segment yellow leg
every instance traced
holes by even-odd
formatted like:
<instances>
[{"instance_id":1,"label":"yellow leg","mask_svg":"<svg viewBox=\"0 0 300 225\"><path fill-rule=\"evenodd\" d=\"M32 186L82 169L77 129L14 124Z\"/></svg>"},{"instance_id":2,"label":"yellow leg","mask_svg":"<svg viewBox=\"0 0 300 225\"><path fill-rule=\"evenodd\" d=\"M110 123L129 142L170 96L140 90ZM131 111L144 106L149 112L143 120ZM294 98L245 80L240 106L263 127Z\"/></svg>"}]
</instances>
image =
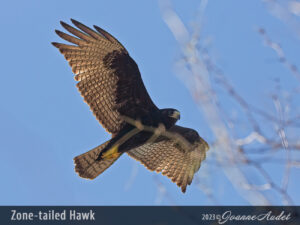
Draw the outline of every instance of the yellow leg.
<instances>
[{"instance_id":1,"label":"yellow leg","mask_svg":"<svg viewBox=\"0 0 300 225\"><path fill-rule=\"evenodd\" d=\"M118 151L118 149L119 145L116 145L114 146L104 153L103 152L102 158L105 159L112 159L117 158L120 154Z\"/></svg>"},{"instance_id":2,"label":"yellow leg","mask_svg":"<svg viewBox=\"0 0 300 225\"><path fill-rule=\"evenodd\" d=\"M118 151L119 146L121 145L131 138L131 137L140 132L140 130L136 128L134 128L134 129L127 133L117 141L115 145L109 149L109 150L102 154L101 158L104 159L114 159L118 157L121 153L119 152Z\"/></svg>"}]
</instances>

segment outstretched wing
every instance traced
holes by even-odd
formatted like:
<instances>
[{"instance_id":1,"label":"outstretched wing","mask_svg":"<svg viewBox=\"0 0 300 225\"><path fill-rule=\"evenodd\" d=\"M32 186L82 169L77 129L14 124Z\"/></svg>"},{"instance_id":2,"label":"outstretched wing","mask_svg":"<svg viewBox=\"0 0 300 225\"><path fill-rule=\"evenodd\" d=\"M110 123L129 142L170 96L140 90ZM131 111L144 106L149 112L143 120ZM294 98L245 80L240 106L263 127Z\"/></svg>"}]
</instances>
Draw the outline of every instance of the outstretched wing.
<instances>
[{"instance_id":1,"label":"outstretched wing","mask_svg":"<svg viewBox=\"0 0 300 225\"><path fill-rule=\"evenodd\" d=\"M70 45L53 42L52 44L59 49L69 63L75 76L75 80L78 81L77 86L86 103L88 104L96 117L106 130L111 133L117 133L125 123L121 116L124 115L134 119L142 116L150 111L159 110L152 101L143 83L137 64L129 55L125 48L111 35L97 26L93 26L98 32L91 29L75 20L71 19L72 22L79 30L63 22L60 23L64 28L76 37L67 34L57 30L56 33L63 39L76 45Z\"/></svg>"},{"instance_id":2,"label":"outstretched wing","mask_svg":"<svg viewBox=\"0 0 300 225\"><path fill-rule=\"evenodd\" d=\"M194 174L199 170L201 162L206 158L206 152L209 148L208 144L199 136L197 132L191 129L182 127L176 125L169 129L169 131L174 134L174 138L159 137L154 143L147 143L137 148L131 150L127 152L130 156L139 161L149 170L159 172L168 177L182 189L182 193L186 191L186 186L191 184ZM187 141L189 147L187 148L181 143L182 137Z\"/></svg>"}]
</instances>

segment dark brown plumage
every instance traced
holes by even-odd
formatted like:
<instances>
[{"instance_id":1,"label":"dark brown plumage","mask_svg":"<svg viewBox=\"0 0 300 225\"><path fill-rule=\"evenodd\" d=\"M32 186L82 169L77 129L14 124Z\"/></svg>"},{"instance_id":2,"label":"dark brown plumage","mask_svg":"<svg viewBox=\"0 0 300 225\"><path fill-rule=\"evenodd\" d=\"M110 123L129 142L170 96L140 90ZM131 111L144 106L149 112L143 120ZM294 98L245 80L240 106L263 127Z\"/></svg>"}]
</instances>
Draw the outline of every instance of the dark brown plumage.
<instances>
[{"instance_id":1,"label":"dark brown plumage","mask_svg":"<svg viewBox=\"0 0 300 225\"><path fill-rule=\"evenodd\" d=\"M194 130L174 125L179 118L179 111L172 109L159 109L152 101L144 85L137 65L120 42L101 28L94 26L95 31L76 21L71 20L78 30L63 22L60 24L75 37L57 30L56 33L63 39L75 45L70 45L58 43L52 43L64 56L72 68L79 91L98 120L106 130L112 134L112 139L86 153L74 158L76 172L83 178L93 179L103 172L125 152L145 165L148 169L160 172L168 177L185 191L187 185L191 183L195 172L200 168L200 162L204 160L208 145ZM162 124L164 129L153 139L154 130ZM130 123L126 118L137 121L142 123ZM179 140L183 140L189 145L182 145ZM154 129L147 130L141 124Z\"/></svg>"},{"instance_id":2,"label":"dark brown plumage","mask_svg":"<svg viewBox=\"0 0 300 225\"><path fill-rule=\"evenodd\" d=\"M75 76L75 80L79 81L76 86L86 102L90 107L96 117L106 130L113 134L118 133L125 124L120 114L125 115L131 118L135 118L137 113L141 115L152 110L159 110L153 103L146 90L142 81L140 73L136 64L133 59L129 56L125 48L112 36L100 28L95 26L99 33L97 33L79 22L72 20L73 24L87 34L85 34L78 30L63 22L60 23L64 28L81 39L76 38L57 30L56 33L65 40L77 45L78 46L55 43L52 44L59 49L69 63Z\"/></svg>"}]
</instances>

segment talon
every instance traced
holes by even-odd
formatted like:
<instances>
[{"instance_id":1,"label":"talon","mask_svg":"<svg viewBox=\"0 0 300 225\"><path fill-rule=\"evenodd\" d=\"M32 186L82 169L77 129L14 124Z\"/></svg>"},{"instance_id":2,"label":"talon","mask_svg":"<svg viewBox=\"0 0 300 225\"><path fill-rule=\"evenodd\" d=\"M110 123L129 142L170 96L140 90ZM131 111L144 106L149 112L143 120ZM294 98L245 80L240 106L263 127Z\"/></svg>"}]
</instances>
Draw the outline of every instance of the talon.
<instances>
[{"instance_id":1,"label":"talon","mask_svg":"<svg viewBox=\"0 0 300 225\"><path fill-rule=\"evenodd\" d=\"M117 152L106 156L105 159L112 159L116 158L121 154Z\"/></svg>"},{"instance_id":2,"label":"talon","mask_svg":"<svg viewBox=\"0 0 300 225\"><path fill-rule=\"evenodd\" d=\"M102 154L101 157L103 159L111 159L116 158L121 154L118 152L118 148L119 146L117 145L113 147L107 151Z\"/></svg>"}]
</instances>

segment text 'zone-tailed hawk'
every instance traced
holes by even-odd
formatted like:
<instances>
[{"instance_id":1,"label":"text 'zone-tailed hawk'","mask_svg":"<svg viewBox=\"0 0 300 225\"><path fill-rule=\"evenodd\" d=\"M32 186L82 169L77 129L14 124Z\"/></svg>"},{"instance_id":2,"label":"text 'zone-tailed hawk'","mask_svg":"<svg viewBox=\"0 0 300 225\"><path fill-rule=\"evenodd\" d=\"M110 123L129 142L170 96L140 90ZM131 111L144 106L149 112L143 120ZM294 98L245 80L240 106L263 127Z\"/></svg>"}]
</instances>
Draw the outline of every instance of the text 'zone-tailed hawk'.
<instances>
[{"instance_id":1,"label":"text 'zone-tailed hawk'","mask_svg":"<svg viewBox=\"0 0 300 225\"><path fill-rule=\"evenodd\" d=\"M199 169L201 163L205 158L209 146L198 134L195 130L175 125L180 116L179 111L171 108L159 109L152 101L144 85L137 65L120 42L107 32L97 26L92 29L75 20L71 20L77 29L61 21L61 25L74 36L56 30L56 33L63 39L73 44L52 43L64 56L72 68L79 91L95 116L102 125L112 136L110 140L87 152L74 158L76 172L83 178L94 179L115 162L125 152L130 156L139 161L149 170L159 172L168 177L180 187L182 192L186 192L186 186L191 184L194 175Z\"/></svg>"}]
</instances>

